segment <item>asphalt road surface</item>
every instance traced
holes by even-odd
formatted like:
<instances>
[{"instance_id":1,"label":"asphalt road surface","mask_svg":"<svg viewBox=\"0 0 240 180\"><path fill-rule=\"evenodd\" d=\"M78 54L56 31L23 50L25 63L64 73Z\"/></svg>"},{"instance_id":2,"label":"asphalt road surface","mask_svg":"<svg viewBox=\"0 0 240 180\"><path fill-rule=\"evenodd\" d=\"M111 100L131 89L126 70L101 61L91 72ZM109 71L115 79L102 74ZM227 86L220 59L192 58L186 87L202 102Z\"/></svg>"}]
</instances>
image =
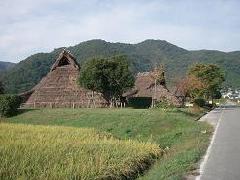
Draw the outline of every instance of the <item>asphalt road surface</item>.
<instances>
[{"instance_id":1,"label":"asphalt road surface","mask_svg":"<svg viewBox=\"0 0 240 180\"><path fill-rule=\"evenodd\" d=\"M216 109L208 114L205 118L207 118L206 122L207 121L216 127L216 131L213 137L212 143L206 155L205 160L203 163L202 171L200 176L200 180L240 180L240 108L235 107L231 104L226 104L226 107Z\"/></svg>"}]
</instances>

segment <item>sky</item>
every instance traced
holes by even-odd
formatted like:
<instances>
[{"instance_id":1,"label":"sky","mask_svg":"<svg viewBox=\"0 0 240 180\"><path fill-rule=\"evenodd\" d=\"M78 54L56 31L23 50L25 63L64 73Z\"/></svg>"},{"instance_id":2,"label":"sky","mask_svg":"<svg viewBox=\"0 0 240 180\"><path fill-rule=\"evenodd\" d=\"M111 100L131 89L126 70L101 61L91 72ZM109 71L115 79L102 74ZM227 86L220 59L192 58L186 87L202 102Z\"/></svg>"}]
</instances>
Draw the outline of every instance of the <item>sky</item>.
<instances>
[{"instance_id":1,"label":"sky","mask_svg":"<svg viewBox=\"0 0 240 180\"><path fill-rule=\"evenodd\" d=\"M190 50L208 49L226 51L226 52L240 50L240 0L135 0L0 0L0 61L18 62L35 53L42 52L50 52L55 48L75 45L83 41L94 39L103 39L110 42L138 43L147 39L157 39L164 40L181 47Z\"/></svg>"}]
</instances>

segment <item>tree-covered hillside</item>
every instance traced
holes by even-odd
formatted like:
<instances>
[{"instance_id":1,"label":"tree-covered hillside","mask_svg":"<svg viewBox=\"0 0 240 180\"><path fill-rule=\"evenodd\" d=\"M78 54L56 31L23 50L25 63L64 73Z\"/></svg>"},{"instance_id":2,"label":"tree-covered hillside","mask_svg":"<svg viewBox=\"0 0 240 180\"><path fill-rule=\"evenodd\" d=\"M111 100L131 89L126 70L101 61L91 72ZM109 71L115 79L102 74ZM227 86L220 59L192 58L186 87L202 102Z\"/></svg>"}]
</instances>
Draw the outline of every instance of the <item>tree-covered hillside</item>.
<instances>
[{"instance_id":1,"label":"tree-covered hillside","mask_svg":"<svg viewBox=\"0 0 240 180\"><path fill-rule=\"evenodd\" d=\"M137 44L111 43L101 40L91 40L67 48L77 59L80 64L81 64L85 61L94 57L107 57L115 55L127 55L131 69L134 73L144 71L148 71L158 64L164 64L166 71L167 80L169 84L173 84L178 79L184 75L189 66L197 62L217 64L224 69L226 76L226 81L224 85L236 87L240 87L240 51L227 53L218 51L201 50L199 51L189 51L164 41L158 40L147 40ZM59 48L49 53L40 53L32 55L19 63L1 76L5 85L5 89L9 92L13 93L17 93L29 90L40 81L42 77L46 75L62 48Z\"/></svg>"},{"instance_id":2,"label":"tree-covered hillside","mask_svg":"<svg viewBox=\"0 0 240 180\"><path fill-rule=\"evenodd\" d=\"M0 72L3 71L4 71L14 66L16 64L14 63L6 62L0 61Z\"/></svg>"}]
</instances>

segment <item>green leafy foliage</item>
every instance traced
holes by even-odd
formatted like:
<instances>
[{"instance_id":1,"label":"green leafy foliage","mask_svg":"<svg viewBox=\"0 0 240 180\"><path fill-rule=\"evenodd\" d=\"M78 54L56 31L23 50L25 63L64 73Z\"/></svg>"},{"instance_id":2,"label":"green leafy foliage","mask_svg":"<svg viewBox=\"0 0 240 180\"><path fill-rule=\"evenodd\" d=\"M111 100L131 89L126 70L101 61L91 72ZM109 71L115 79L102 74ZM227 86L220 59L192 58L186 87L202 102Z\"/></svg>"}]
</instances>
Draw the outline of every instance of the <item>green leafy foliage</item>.
<instances>
[{"instance_id":1,"label":"green leafy foliage","mask_svg":"<svg viewBox=\"0 0 240 180\"><path fill-rule=\"evenodd\" d=\"M194 99L194 105L197 105L199 107L203 107L207 104L206 103L205 99L201 98L196 98L198 99Z\"/></svg>"},{"instance_id":2,"label":"green leafy foliage","mask_svg":"<svg viewBox=\"0 0 240 180\"><path fill-rule=\"evenodd\" d=\"M174 105L170 103L169 102L166 98L162 98L161 101L157 101L156 104L156 106L154 107L159 108L166 109L171 108L169 109L174 108Z\"/></svg>"},{"instance_id":3,"label":"green leafy foliage","mask_svg":"<svg viewBox=\"0 0 240 180\"><path fill-rule=\"evenodd\" d=\"M196 64L196 65L190 68L189 73L191 75L193 75L199 79L205 84L205 88L202 90L204 91L203 94L204 94L208 97L209 97L213 98L215 94L217 94L218 93L221 86L224 81L225 80L223 70L222 72L221 68L216 65L212 64Z\"/></svg>"},{"instance_id":4,"label":"green leafy foliage","mask_svg":"<svg viewBox=\"0 0 240 180\"><path fill-rule=\"evenodd\" d=\"M214 92L213 97L215 99L221 99L222 95L220 91L218 90Z\"/></svg>"},{"instance_id":5,"label":"green leafy foliage","mask_svg":"<svg viewBox=\"0 0 240 180\"><path fill-rule=\"evenodd\" d=\"M93 58L104 58L122 54L126 55L131 69L134 73L152 70L157 65L164 64L168 85L173 85L177 77L180 78L186 74L188 67L196 63L207 63L216 64L225 71L226 80L224 84L225 86L240 87L240 53L239 51L227 53L218 51L210 51L206 50L196 51L188 51L165 41L157 40L147 40L137 44L111 43L101 40L90 40L67 48L77 59L80 64L82 64L86 61ZM60 48L48 53L41 53L35 54L29 57L17 64L7 72L4 72L0 77L6 86L6 91L9 93L17 93L29 90L41 80L41 78L47 74L51 66L62 49Z\"/></svg>"},{"instance_id":6,"label":"green leafy foliage","mask_svg":"<svg viewBox=\"0 0 240 180\"><path fill-rule=\"evenodd\" d=\"M15 95L0 95L0 116L2 117L6 117L14 115L17 113L17 109L18 109L21 103L21 98L19 96Z\"/></svg>"},{"instance_id":7,"label":"green leafy foliage","mask_svg":"<svg viewBox=\"0 0 240 180\"><path fill-rule=\"evenodd\" d=\"M79 79L79 84L88 89L102 93L106 99L106 100L110 101L113 98L120 98L123 93L134 86L134 78L133 74L129 71L128 64L125 56L116 56L106 59L95 58L86 62L82 67Z\"/></svg>"}]
</instances>

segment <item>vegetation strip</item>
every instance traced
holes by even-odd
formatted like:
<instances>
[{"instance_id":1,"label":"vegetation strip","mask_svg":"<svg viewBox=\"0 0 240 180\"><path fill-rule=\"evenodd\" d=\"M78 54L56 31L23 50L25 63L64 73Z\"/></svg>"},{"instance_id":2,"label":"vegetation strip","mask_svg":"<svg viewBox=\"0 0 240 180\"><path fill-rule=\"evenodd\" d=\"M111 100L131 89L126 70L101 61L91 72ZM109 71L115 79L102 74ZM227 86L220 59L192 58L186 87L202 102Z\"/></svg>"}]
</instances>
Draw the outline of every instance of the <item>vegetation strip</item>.
<instances>
[{"instance_id":1,"label":"vegetation strip","mask_svg":"<svg viewBox=\"0 0 240 180\"><path fill-rule=\"evenodd\" d=\"M207 149L212 129L207 123L195 121L204 111L200 110L184 109L170 109L166 108L166 109L87 109L32 109L22 110L22 114L1 120L11 123L19 123L39 125L68 126L83 128L94 128L102 132L107 132L112 134L115 138L124 140L127 139L135 140L147 143L150 142L156 144L164 150L164 156L156 161L156 163L139 179L154 179L158 180L165 179L180 179L189 172L196 168L198 162Z\"/></svg>"}]
</instances>

